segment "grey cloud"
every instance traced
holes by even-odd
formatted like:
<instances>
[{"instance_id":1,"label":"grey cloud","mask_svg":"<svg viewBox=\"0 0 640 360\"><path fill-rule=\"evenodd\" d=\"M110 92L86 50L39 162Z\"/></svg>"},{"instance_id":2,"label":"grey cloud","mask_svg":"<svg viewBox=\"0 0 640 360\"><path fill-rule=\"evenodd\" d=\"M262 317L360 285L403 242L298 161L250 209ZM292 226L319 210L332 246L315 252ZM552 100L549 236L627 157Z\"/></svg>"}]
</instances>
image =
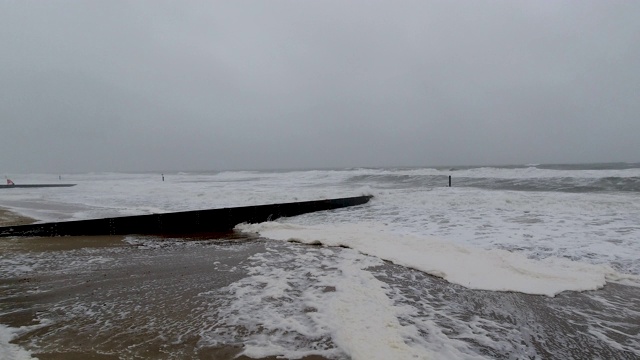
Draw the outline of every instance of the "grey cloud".
<instances>
[{"instance_id":1,"label":"grey cloud","mask_svg":"<svg viewBox=\"0 0 640 360\"><path fill-rule=\"evenodd\" d=\"M446 165L563 162L637 161L640 150L638 113L640 46L639 4L634 2L562 1L515 2L507 1L458 2L440 1L305 1L155 2L6 1L0 4L0 119L0 170L6 172L51 172L340 167L363 166Z\"/></svg>"}]
</instances>

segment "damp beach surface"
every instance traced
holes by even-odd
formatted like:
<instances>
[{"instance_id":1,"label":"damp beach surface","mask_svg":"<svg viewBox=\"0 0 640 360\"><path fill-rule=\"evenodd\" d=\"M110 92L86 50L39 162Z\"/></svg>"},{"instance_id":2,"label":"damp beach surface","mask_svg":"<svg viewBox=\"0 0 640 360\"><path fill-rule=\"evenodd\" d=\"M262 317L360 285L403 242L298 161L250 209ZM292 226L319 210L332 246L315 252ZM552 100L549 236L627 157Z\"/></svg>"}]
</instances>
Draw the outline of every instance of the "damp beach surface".
<instances>
[{"instance_id":1,"label":"damp beach surface","mask_svg":"<svg viewBox=\"0 0 640 360\"><path fill-rule=\"evenodd\" d=\"M237 265L252 254L262 250L265 246L257 242L248 242L232 234L228 237L211 240L146 238L135 240L117 236L40 238L0 238L0 260L3 266L0 282L0 326L14 334L12 342L39 359L53 359L188 358L209 358L214 359L233 358L243 349L232 344L214 347L198 346L198 334L206 323L205 319L209 306L200 293L220 289L243 277L243 272ZM3 226L28 223L29 219L3 211ZM19 352L12 354L18 359Z\"/></svg>"},{"instance_id":2,"label":"damp beach surface","mask_svg":"<svg viewBox=\"0 0 640 360\"><path fill-rule=\"evenodd\" d=\"M237 231L214 238L107 237L0 238L0 323L5 334L11 333L11 342L3 344L5 353L17 359L32 356L41 359L175 359L292 358L303 359L442 358L477 359L540 358L544 359L583 358L631 359L639 357L640 293L637 287L611 283L596 291L560 293L554 297L508 292L471 290L430 275L340 247L328 247L270 240Z\"/></svg>"},{"instance_id":3,"label":"damp beach surface","mask_svg":"<svg viewBox=\"0 0 640 360\"><path fill-rule=\"evenodd\" d=\"M6 209L0 208L0 226L24 225L34 223L35 219L21 215Z\"/></svg>"}]
</instances>

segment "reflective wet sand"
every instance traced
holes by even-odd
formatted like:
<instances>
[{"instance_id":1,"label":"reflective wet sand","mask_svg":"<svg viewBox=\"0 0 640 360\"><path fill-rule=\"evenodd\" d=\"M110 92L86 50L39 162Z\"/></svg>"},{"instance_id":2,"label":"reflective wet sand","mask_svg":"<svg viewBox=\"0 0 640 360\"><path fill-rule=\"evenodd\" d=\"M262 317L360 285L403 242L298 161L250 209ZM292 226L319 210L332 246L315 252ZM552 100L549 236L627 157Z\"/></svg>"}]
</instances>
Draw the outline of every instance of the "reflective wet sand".
<instances>
[{"instance_id":1,"label":"reflective wet sand","mask_svg":"<svg viewBox=\"0 0 640 360\"><path fill-rule=\"evenodd\" d=\"M178 246L171 240L155 239L158 248L125 243L122 237L73 237L0 239L0 248L5 257L9 251L21 263L31 267L28 272L0 280L0 323L16 328L33 326L33 330L28 331L13 341L27 349L40 359L56 359L177 358L220 359L234 358L242 349L235 345L214 348L200 345L198 333L210 308L207 300L199 295L228 285L244 276L237 265L252 254L263 249L263 242L229 237L233 239L193 240L193 245ZM45 257L45 262L37 261ZM37 259L29 263L28 259Z\"/></svg>"},{"instance_id":2,"label":"reflective wet sand","mask_svg":"<svg viewBox=\"0 0 640 360\"><path fill-rule=\"evenodd\" d=\"M33 223L35 220L15 213L2 208L0 208L0 226L24 225Z\"/></svg>"}]
</instances>

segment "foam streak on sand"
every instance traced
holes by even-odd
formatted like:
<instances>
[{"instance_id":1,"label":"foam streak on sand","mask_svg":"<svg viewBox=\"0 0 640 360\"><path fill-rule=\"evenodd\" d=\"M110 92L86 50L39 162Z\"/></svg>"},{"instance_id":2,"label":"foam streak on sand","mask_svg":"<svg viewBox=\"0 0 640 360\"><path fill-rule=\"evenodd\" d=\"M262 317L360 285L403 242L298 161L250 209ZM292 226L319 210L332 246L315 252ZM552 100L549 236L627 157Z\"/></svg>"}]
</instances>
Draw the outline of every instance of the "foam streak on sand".
<instances>
[{"instance_id":1,"label":"foam streak on sand","mask_svg":"<svg viewBox=\"0 0 640 360\"><path fill-rule=\"evenodd\" d=\"M362 269L362 265L357 262L355 254L343 253L344 261L339 262L342 278L336 288L336 296L332 297L326 310L329 315L321 313L316 317L320 322L328 323L330 328L334 329L334 340L340 348L346 352L354 359L372 359L376 358L397 359L405 358L422 359L429 358L424 354L420 354L405 343L401 335L404 330L393 311L394 307L384 290L385 284L378 280L369 272Z\"/></svg>"},{"instance_id":2,"label":"foam streak on sand","mask_svg":"<svg viewBox=\"0 0 640 360\"><path fill-rule=\"evenodd\" d=\"M203 331L200 342L215 345L229 341L226 337L234 337L240 327L250 334L244 341L244 355L254 358L273 356L283 356L287 358L299 358L307 355L318 354L332 358L367 359L433 359L433 352L409 340L420 338L415 327L402 325L398 319L397 311L401 311L387 295L388 286L376 278L366 268L382 265L378 258L364 256L353 250L335 251L327 249L293 249L293 254L273 247L268 252L251 256L250 276L218 291L200 294L211 299L228 298L224 303L216 303L214 309L224 326L219 326L213 331ZM446 339L447 346L439 346L451 354L461 355L453 343L459 346L458 342ZM313 339L313 343L307 343L304 339Z\"/></svg>"},{"instance_id":3,"label":"foam streak on sand","mask_svg":"<svg viewBox=\"0 0 640 360\"><path fill-rule=\"evenodd\" d=\"M588 264L561 258L548 258L541 260L529 259L523 255L505 250L485 250L453 244L434 238L395 234L391 233L387 228L378 224L365 223L359 224L303 226L274 222L268 222L259 224L242 224L237 227L240 231L258 233L262 236L273 239L331 246L345 246L367 254L440 277L450 282L472 289L500 291L513 291L530 294L553 296L563 291L571 290L576 291L593 290L603 287L607 280L618 280L623 277L608 266Z\"/></svg>"},{"instance_id":4,"label":"foam streak on sand","mask_svg":"<svg viewBox=\"0 0 640 360\"><path fill-rule=\"evenodd\" d=\"M17 360L34 359L31 355L31 353L14 344L11 344L10 341L15 337L16 333L16 329L13 329L1 324L0 325L0 359L7 360Z\"/></svg>"}]
</instances>

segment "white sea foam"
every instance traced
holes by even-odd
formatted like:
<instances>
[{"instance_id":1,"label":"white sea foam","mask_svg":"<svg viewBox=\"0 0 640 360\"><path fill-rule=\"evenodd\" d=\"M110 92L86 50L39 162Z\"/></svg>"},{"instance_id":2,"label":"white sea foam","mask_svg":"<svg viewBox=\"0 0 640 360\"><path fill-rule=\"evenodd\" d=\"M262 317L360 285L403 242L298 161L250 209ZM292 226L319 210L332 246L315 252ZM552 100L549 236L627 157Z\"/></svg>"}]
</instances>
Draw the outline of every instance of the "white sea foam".
<instances>
[{"instance_id":1,"label":"white sea foam","mask_svg":"<svg viewBox=\"0 0 640 360\"><path fill-rule=\"evenodd\" d=\"M30 352L26 350L15 344L10 343L16 336L19 332L19 329L11 328L4 325L0 324L0 359L5 360L17 360L34 359L38 358L33 357Z\"/></svg>"},{"instance_id":2,"label":"white sea foam","mask_svg":"<svg viewBox=\"0 0 640 360\"><path fill-rule=\"evenodd\" d=\"M541 169L534 166L527 167L508 168L492 167L482 167L455 169L415 168L386 169L384 168L374 169L358 169L348 172L352 175L391 175L414 176L435 176L452 175L454 178L459 177L482 178L516 179L539 178L553 178L566 177L591 179L611 177L620 177L624 178L640 176L640 168L623 169L581 170Z\"/></svg>"},{"instance_id":3,"label":"white sea foam","mask_svg":"<svg viewBox=\"0 0 640 360\"><path fill-rule=\"evenodd\" d=\"M50 189L29 189L19 188L3 193L2 204L23 214L45 221L76 220L81 219L204 209L266 204L270 203L311 200L354 195L351 190L334 186L347 176L341 172L303 172L289 173L226 172L206 174L165 174L165 181L161 180L160 174L86 174L66 176L63 182L76 183L75 187ZM57 182L44 175L32 175L23 179L22 183L32 183ZM298 188L302 191L290 192L290 188Z\"/></svg>"},{"instance_id":4,"label":"white sea foam","mask_svg":"<svg viewBox=\"0 0 640 360\"><path fill-rule=\"evenodd\" d=\"M259 224L241 224L237 228L242 231L259 233L263 237L280 240L293 240L311 244L319 243L330 246L346 246L367 254L443 278L450 282L474 289L501 291L514 291L531 294L554 296L560 292L568 290L580 291L600 289L606 282L608 277L613 280L620 276L614 270L607 266L589 264L558 258L548 258L541 260L529 259L523 255L505 250L486 250L453 244L440 239L390 233L387 228L375 223L357 224L304 226L274 222L268 222Z\"/></svg>"},{"instance_id":5,"label":"white sea foam","mask_svg":"<svg viewBox=\"0 0 640 360\"><path fill-rule=\"evenodd\" d=\"M431 341L420 341L421 337L416 326L400 323L400 316L406 312L403 306L397 306L389 295L389 286L375 277L367 268L383 264L378 258L363 255L352 249L338 249L293 247L284 243L270 245L267 252L250 257L249 276L223 289L200 294L204 297L211 297L213 317L219 319L216 327L206 329L200 334L202 344L213 345L229 343L240 328L245 333L243 354L252 357L282 356L286 358L298 358L313 354L336 358L365 359L429 359L433 358L470 359L476 358L464 342L446 337L435 327L430 329L429 337ZM215 301L221 298L226 299L221 303ZM311 343L303 339L313 339Z\"/></svg>"}]
</instances>

